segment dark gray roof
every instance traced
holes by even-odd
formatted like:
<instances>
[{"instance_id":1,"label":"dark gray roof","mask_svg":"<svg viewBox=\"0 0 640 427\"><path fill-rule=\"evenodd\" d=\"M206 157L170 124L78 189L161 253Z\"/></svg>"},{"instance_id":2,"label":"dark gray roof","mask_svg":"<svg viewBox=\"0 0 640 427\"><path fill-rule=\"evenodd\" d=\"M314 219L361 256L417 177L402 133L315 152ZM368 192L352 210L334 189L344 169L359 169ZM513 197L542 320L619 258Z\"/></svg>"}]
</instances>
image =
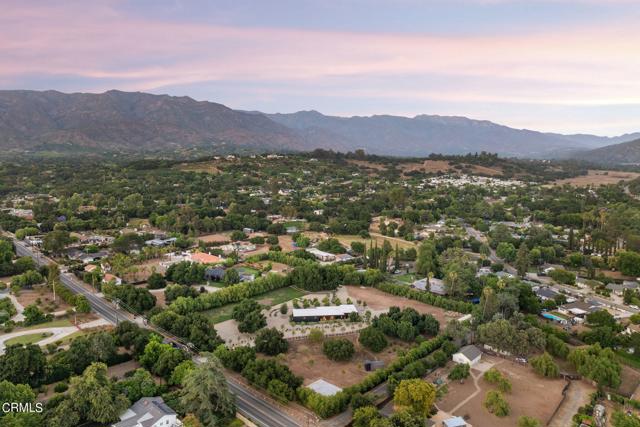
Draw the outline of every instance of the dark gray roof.
<instances>
[{"instance_id":1,"label":"dark gray roof","mask_svg":"<svg viewBox=\"0 0 640 427\"><path fill-rule=\"evenodd\" d=\"M482 352L474 345L468 345L463 347L458 351L458 352L463 354L466 358L472 361L482 354Z\"/></svg>"}]
</instances>

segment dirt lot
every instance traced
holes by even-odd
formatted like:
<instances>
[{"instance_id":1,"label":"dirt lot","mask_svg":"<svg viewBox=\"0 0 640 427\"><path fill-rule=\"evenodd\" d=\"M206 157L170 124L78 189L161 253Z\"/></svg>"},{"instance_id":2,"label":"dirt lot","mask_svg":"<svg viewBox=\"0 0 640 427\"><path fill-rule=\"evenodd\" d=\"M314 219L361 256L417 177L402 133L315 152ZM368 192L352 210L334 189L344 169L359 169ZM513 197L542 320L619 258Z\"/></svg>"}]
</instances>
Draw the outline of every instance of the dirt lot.
<instances>
[{"instance_id":1,"label":"dirt lot","mask_svg":"<svg viewBox=\"0 0 640 427\"><path fill-rule=\"evenodd\" d=\"M21 290L17 298L18 302L25 307L36 303L36 300L40 299L39 307L45 312L50 312L65 311L72 307L66 303L58 296L57 296L55 304L53 301L53 292L44 286L36 286L30 290Z\"/></svg>"},{"instance_id":2,"label":"dirt lot","mask_svg":"<svg viewBox=\"0 0 640 427\"><path fill-rule=\"evenodd\" d=\"M367 303L367 307L373 311L386 311L389 307L396 306L401 308L410 307L414 308L420 313L427 313L433 315L440 323L443 326L452 319L456 319L463 315L459 313L451 312L440 308L402 297L389 294L373 288L351 286L347 286L346 289L351 299L363 301Z\"/></svg>"},{"instance_id":3,"label":"dirt lot","mask_svg":"<svg viewBox=\"0 0 640 427\"><path fill-rule=\"evenodd\" d=\"M322 379L343 388L359 382L368 374L363 367L364 360L383 360L386 364L397 357L397 350L407 348L409 344L396 341L380 353L373 353L361 347L357 341L357 335L350 335L342 337L352 340L356 348L356 353L350 362L335 362L326 358L322 352L322 344L313 344L306 340L290 342L290 348L286 355L285 363L295 374L304 378L304 384L307 385L317 380Z\"/></svg>"},{"instance_id":4,"label":"dirt lot","mask_svg":"<svg viewBox=\"0 0 640 427\"><path fill-rule=\"evenodd\" d=\"M362 160L348 160L347 162L358 166L362 168L374 170L372 171L383 171L387 169L385 165L378 163Z\"/></svg>"},{"instance_id":5,"label":"dirt lot","mask_svg":"<svg viewBox=\"0 0 640 427\"><path fill-rule=\"evenodd\" d=\"M147 280L150 275L155 271L159 273L164 273L166 269L160 265L162 259L158 258L159 259L152 259L136 265L137 271L125 274L121 277L126 281L132 283L139 283Z\"/></svg>"},{"instance_id":6,"label":"dirt lot","mask_svg":"<svg viewBox=\"0 0 640 427\"><path fill-rule=\"evenodd\" d=\"M622 363L622 372L621 374L622 382L618 390L618 392L624 396L629 397L633 395L640 384L640 372Z\"/></svg>"},{"instance_id":7,"label":"dirt lot","mask_svg":"<svg viewBox=\"0 0 640 427\"><path fill-rule=\"evenodd\" d=\"M232 239L230 239L230 234L231 233L228 232L224 233L217 233L199 236L197 239L206 243L219 243L228 242Z\"/></svg>"},{"instance_id":8,"label":"dirt lot","mask_svg":"<svg viewBox=\"0 0 640 427\"><path fill-rule=\"evenodd\" d=\"M343 246L350 248L351 242L355 241L365 243L368 247L374 244L374 240L380 248L383 245L385 240L388 240L391 245L395 248L396 243L399 248L405 249L413 247L415 248L417 244L405 240L400 238L396 238L384 236L374 232L371 233L372 239L365 239L357 235L337 235L335 236Z\"/></svg>"},{"instance_id":9,"label":"dirt lot","mask_svg":"<svg viewBox=\"0 0 640 427\"><path fill-rule=\"evenodd\" d=\"M478 379L474 382L470 377L462 384L455 382L450 382L447 395L438 403L438 407L457 416L469 417L469 422L475 427L512 427L517 425L518 416L525 415L536 417L544 426L561 401L565 382L560 379L551 380L542 378L536 375L530 367L521 365L499 358L483 355L483 362L493 363L495 367L508 376L512 384L512 392L504 395L511 408L511 415L501 418L492 415L484 408L483 403L486 393L495 388L482 379L479 370L472 369L472 374ZM461 405L469 396L473 396L467 401Z\"/></svg>"},{"instance_id":10,"label":"dirt lot","mask_svg":"<svg viewBox=\"0 0 640 427\"><path fill-rule=\"evenodd\" d=\"M612 184L616 184L620 181L629 181L640 177L640 173L603 170L589 170L587 175L570 178L566 179L558 180L553 183L556 185L562 185L567 184L579 187L586 186L596 186Z\"/></svg>"}]
</instances>

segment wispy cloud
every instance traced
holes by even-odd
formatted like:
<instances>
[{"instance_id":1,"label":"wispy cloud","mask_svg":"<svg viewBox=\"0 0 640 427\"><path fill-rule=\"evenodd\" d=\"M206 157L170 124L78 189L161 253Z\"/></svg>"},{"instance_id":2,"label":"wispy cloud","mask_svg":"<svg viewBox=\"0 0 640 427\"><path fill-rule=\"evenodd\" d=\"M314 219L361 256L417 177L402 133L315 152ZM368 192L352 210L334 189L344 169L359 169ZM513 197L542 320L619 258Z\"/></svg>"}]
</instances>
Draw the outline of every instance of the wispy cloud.
<instances>
[{"instance_id":1,"label":"wispy cloud","mask_svg":"<svg viewBox=\"0 0 640 427\"><path fill-rule=\"evenodd\" d=\"M67 81L77 77L77 90L100 91L115 87L126 90L156 91L165 88L189 87L189 94L199 97L197 85L212 82L248 82L254 87L260 82L280 82L274 95L307 90L309 96L308 107L313 107L314 88L321 87L337 96L367 99L411 99L414 104L422 100L434 106L438 101L453 102L578 106L640 105L640 33L635 22L618 22L603 26L532 32L507 37L498 35L433 35L426 31L420 34L234 26L144 18L123 13L119 7L121 2L97 2L35 3L26 8L22 2L8 2L0 18L0 86L9 87L24 83L32 76L40 82L64 76Z\"/></svg>"}]
</instances>

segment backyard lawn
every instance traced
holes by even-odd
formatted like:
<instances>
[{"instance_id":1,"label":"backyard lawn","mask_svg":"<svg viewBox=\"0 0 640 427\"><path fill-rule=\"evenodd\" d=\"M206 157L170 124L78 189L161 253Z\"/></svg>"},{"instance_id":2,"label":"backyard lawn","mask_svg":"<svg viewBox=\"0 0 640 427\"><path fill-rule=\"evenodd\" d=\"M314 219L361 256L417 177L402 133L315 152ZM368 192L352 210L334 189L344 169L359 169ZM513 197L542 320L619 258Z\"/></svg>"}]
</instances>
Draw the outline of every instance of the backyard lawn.
<instances>
[{"instance_id":1,"label":"backyard lawn","mask_svg":"<svg viewBox=\"0 0 640 427\"><path fill-rule=\"evenodd\" d=\"M306 294L306 292L290 287L278 289L250 298L257 301L262 305L272 307L302 296ZM235 303L202 312L212 320L214 324L223 322L230 319L234 308L236 304Z\"/></svg>"}]
</instances>

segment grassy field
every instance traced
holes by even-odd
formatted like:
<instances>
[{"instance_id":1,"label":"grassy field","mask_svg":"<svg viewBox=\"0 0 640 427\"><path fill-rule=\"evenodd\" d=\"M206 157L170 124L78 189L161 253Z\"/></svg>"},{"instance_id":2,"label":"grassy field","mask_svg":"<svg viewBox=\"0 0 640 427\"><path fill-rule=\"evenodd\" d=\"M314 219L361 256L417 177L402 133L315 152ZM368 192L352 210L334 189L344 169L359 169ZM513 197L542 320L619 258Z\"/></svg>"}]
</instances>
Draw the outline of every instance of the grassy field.
<instances>
[{"instance_id":1,"label":"grassy field","mask_svg":"<svg viewBox=\"0 0 640 427\"><path fill-rule=\"evenodd\" d=\"M7 346L18 344L32 344L40 341L54 334L47 332L45 333L37 333L19 336L6 341L5 344Z\"/></svg>"},{"instance_id":2,"label":"grassy field","mask_svg":"<svg viewBox=\"0 0 640 427\"><path fill-rule=\"evenodd\" d=\"M620 363L624 364L637 369L640 369L640 357L630 354L623 350L616 350L615 352L618 358Z\"/></svg>"},{"instance_id":3,"label":"grassy field","mask_svg":"<svg viewBox=\"0 0 640 427\"><path fill-rule=\"evenodd\" d=\"M67 318L59 318L52 321L29 326L21 329L22 330L29 330L45 328L62 327L74 326L71 320Z\"/></svg>"},{"instance_id":4,"label":"grassy field","mask_svg":"<svg viewBox=\"0 0 640 427\"><path fill-rule=\"evenodd\" d=\"M414 274L401 274L399 275L394 275L391 277L397 281L398 281L410 284L419 278Z\"/></svg>"},{"instance_id":5,"label":"grassy field","mask_svg":"<svg viewBox=\"0 0 640 427\"><path fill-rule=\"evenodd\" d=\"M285 288L279 289L251 298L266 306L275 306L302 296L306 294L306 292L289 287ZM238 304L230 304L210 310L204 311L203 313L212 320L213 323L220 323L230 319L234 308Z\"/></svg>"},{"instance_id":6,"label":"grassy field","mask_svg":"<svg viewBox=\"0 0 640 427\"><path fill-rule=\"evenodd\" d=\"M369 247L373 244L377 243L379 248L383 246L385 240L389 241L394 249L397 243L399 248L406 249L411 247L416 248L415 242L411 242L398 238L393 238L377 234L375 235L372 234L373 238L369 238L365 239L357 235L341 235L335 236L344 246L349 247L353 241L364 243Z\"/></svg>"}]
</instances>

